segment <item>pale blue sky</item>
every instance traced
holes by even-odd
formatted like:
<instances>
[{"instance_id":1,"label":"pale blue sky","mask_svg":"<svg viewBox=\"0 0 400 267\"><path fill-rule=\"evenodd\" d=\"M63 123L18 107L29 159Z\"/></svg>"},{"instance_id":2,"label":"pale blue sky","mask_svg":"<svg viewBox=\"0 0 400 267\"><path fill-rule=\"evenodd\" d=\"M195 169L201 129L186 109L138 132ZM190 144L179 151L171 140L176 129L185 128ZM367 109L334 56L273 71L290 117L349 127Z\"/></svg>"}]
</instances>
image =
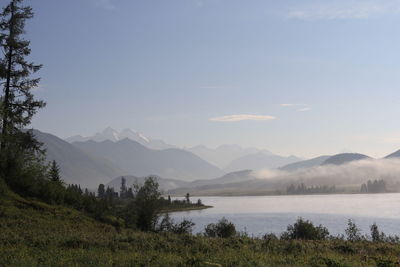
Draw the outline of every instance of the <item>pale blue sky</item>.
<instances>
[{"instance_id":1,"label":"pale blue sky","mask_svg":"<svg viewBox=\"0 0 400 267\"><path fill-rule=\"evenodd\" d=\"M29 0L37 15L28 25L28 38L32 39L33 59L45 65L41 72L42 84L36 95L47 101L48 105L34 120L33 127L64 137L79 134L89 135L108 126L118 129L131 128L180 146L203 144L210 146L231 143L268 149L276 153L308 157L345 151L354 151L376 156L383 156L400 148L400 0L304 0L300 1L236 0Z\"/></svg>"}]
</instances>

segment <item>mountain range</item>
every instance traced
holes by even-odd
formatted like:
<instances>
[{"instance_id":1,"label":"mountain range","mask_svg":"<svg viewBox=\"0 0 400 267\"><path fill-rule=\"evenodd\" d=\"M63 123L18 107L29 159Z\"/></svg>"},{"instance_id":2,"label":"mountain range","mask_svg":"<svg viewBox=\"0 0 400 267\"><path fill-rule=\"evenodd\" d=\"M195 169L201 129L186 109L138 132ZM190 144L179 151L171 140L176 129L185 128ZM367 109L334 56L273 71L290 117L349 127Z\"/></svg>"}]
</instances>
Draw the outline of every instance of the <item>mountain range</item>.
<instances>
[{"instance_id":1,"label":"mountain range","mask_svg":"<svg viewBox=\"0 0 400 267\"><path fill-rule=\"evenodd\" d=\"M122 140L114 142L108 140L100 142L91 141L81 142L74 142L73 145L88 154L95 155L100 155L111 162L120 169L124 170L126 175L143 176L153 175L169 178L179 179L185 181L191 181L199 179L211 179L223 175L223 171L207 162L199 157L185 150L172 148L163 150L152 150L132 140L126 138Z\"/></svg>"},{"instance_id":2,"label":"mountain range","mask_svg":"<svg viewBox=\"0 0 400 267\"><path fill-rule=\"evenodd\" d=\"M162 190L168 190L172 193L193 192L208 194L227 194L257 192L266 192L272 188L257 188L257 186L269 186L272 181L261 180L258 170L266 168L278 168L273 177L293 177L288 173L293 173L295 178L299 170L305 170L320 166L338 166L355 161L372 158L362 154L352 153L346 153L329 156L323 156L306 160L300 160L294 156L288 157L282 157L275 155L268 151L231 145L224 145L214 150L204 147L200 148L210 154L207 161L189 151L177 148L170 148L159 150L149 148L134 140L132 136L120 139L131 131L125 131L125 134L114 132L110 129L106 129L101 137L97 135L98 140L106 139L102 141L87 140L70 143L50 134L34 130L35 135L47 151L47 159L57 161L60 166L62 178L68 183L79 184L84 187L94 189L101 183L119 188L121 176L125 176L129 183L137 182L142 183L147 176L152 175L156 176ZM226 162L232 161L222 170L210 163L210 157L220 158L224 155L228 155ZM400 150L387 156L386 159L400 158ZM142 138L145 143L146 137L135 136ZM236 158L239 154L244 156Z\"/></svg>"},{"instance_id":3,"label":"mountain range","mask_svg":"<svg viewBox=\"0 0 400 267\"><path fill-rule=\"evenodd\" d=\"M171 148L176 148L174 146L167 144L161 140L154 139L147 137L143 134L139 132L129 129L125 129L121 131L118 131L110 127L106 127L102 132L95 133L94 135L85 137L81 135L77 135L67 138L66 141L70 143L79 142L92 141L101 142L109 140L115 142L120 141L127 138L133 141L135 141L148 148L156 150L161 150Z\"/></svg>"},{"instance_id":4,"label":"mountain range","mask_svg":"<svg viewBox=\"0 0 400 267\"><path fill-rule=\"evenodd\" d=\"M122 140L114 142L108 140L100 142L90 141L69 143L53 135L36 130L34 130L34 135L43 145L47 152L47 161L55 160L60 166L62 178L69 184L79 184L84 187L94 189L101 183L106 184L114 178L124 175L133 175L139 177L153 175L169 178L179 179L183 181L191 181L201 179L210 179L224 175L223 171L189 152L178 149L152 150L132 140L126 138Z\"/></svg>"},{"instance_id":5,"label":"mountain range","mask_svg":"<svg viewBox=\"0 0 400 267\"><path fill-rule=\"evenodd\" d=\"M265 149L259 149L251 147L248 148L233 144L225 144L213 149L202 145L182 149L196 155L200 158L228 173L245 169L250 169L255 170L269 168L275 168L301 160L301 159L294 156L285 157L273 154L273 153ZM84 137L80 135L78 135L65 139L70 143L81 143L91 141L101 143L105 141L118 142L127 139L134 141L149 149L155 150L178 149L178 147L173 145L168 144L163 141L150 138L139 132L129 129L118 131L108 126L106 129L91 136Z\"/></svg>"}]
</instances>

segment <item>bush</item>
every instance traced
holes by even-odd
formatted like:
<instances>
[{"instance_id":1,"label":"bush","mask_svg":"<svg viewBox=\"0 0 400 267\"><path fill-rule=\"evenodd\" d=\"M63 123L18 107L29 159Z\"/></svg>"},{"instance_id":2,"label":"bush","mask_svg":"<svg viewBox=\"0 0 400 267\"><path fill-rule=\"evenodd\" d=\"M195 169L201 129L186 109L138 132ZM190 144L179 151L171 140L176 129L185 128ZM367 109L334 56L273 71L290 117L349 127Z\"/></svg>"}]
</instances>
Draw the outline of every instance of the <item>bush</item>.
<instances>
[{"instance_id":1,"label":"bush","mask_svg":"<svg viewBox=\"0 0 400 267\"><path fill-rule=\"evenodd\" d=\"M175 223L173 219L172 220L167 212L157 226L156 228L156 232L169 232L177 234L191 234L193 230L193 226L195 225L192 221L184 219L181 223Z\"/></svg>"},{"instance_id":2,"label":"bush","mask_svg":"<svg viewBox=\"0 0 400 267\"><path fill-rule=\"evenodd\" d=\"M209 237L213 237L228 238L236 235L236 229L234 224L230 222L225 218L223 218L216 224L210 224L206 226L205 231L205 236Z\"/></svg>"},{"instance_id":3,"label":"bush","mask_svg":"<svg viewBox=\"0 0 400 267\"><path fill-rule=\"evenodd\" d=\"M299 218L296 222L296 223L287 227L287 231L282 234L281 238L287 240L299 239L304 240L325 240L329 236L329 232L327 228L323 227L322 225L316 226L314 226L312 222Z\"/></svg>"},{"instance_id":4,"label":"bush","mask_svg":"<svg viewBox=\"0 0 400 267\"><path fill-rule=\"evenodd\" d=\"M384 233L379 231L379 229L375 222L374 224L370 226L371 236L372 241L375 242L381 242L385 241L386 237Z\"/></svg>"},{"instance_id":5,"label":"bush","mask_svg":"<svg viewBox=\"0 0 400 267\"><path fill-rule=\"evenodd\" d=\"M348 221L348 226L346 230L345 231L347 238L347 240L352 242L356 241L360 241L361 240L365 238L361 235L361 234L360 230L354 222L350 219Z\"/></svg>"}]
</instances>

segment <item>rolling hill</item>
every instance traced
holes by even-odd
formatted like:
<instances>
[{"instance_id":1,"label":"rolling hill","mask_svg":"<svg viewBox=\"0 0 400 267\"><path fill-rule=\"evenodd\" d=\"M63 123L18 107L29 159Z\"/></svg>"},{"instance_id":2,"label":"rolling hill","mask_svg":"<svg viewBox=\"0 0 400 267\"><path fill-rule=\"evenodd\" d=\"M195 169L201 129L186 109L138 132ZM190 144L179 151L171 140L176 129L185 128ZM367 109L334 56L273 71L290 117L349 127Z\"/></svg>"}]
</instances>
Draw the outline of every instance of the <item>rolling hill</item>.
<instances>
[{"instance_id":1,"label":"rolling hill","mask_svg":"<svg viewBox=\"0 0 400 267\"><path fill-rule=\"evenodd\" d=\"M257 170L269 168L276 168L292 163L302 160L294 156L285 157L262 153L264 152L258 152L258 153L247 155L234 160L224 169L227 172L232 172L249 169L252 170Z\"/></svg>"},{"instance_id":2,"label":"rolling hill","mask_svg":"<svg viewBox=\"0 0 400 267\"><path fill-rule=\"evenodd\" d=\"M400 150L399 150L395 152L390 154L389 155L385 157L385 159L396 158L400 158Z\"/></svg>"},{"instance_id":3,"label":"rolling hill","mask_svg":"<svg viewBox=\"0 0 400 267\"><path fill-rule=\"evenodd\" d=\"M328 159L332 156L321 156L312 159L301 161L289 164L279 168L281 170L293 172L291 171L297 171L297 170L310 168L318 166L322 164Z\"/></svg>"},{"instance_id":4,"label":"rolling hill","mask_svg":"<svg viewBox=\"0 0 400 267\"><path fill-rule=\"evenodd\" d=\"M354 153L342 153L344 154L339 154L332 156L323 162L321 165L340 165L348 163L354 161L366 159L370 159L370 157L362 154Z\"/></svg>"}]
</instances>

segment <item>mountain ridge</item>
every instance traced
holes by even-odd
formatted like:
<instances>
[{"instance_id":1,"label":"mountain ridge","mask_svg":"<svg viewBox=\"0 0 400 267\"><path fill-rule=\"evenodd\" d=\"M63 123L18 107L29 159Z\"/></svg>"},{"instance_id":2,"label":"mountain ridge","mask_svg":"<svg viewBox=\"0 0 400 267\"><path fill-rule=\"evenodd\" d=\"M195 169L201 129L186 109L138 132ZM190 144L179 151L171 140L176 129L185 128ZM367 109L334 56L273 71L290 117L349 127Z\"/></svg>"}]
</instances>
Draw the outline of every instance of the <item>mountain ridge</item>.
<instances>
[{"instance_id":1,"label":"mountain ridge","mask_svg":"<svg viewBox=\"0 0 400 267\"><path fill-rule=\"evenodd\" d=\"M190 152L180 149L174 148L170 148L162 150L152 150L135 141L126 138L116 142L108 141L98 142L94 141L78 142L74 142L73 145L90 154L101 155L115 164L128 173L137 176L141 176L156 175L165 178L170 178L179 179L185 181L193 181L191 180L214 178L223 174L223 171Z\"/></svg>"}]
</instances>

